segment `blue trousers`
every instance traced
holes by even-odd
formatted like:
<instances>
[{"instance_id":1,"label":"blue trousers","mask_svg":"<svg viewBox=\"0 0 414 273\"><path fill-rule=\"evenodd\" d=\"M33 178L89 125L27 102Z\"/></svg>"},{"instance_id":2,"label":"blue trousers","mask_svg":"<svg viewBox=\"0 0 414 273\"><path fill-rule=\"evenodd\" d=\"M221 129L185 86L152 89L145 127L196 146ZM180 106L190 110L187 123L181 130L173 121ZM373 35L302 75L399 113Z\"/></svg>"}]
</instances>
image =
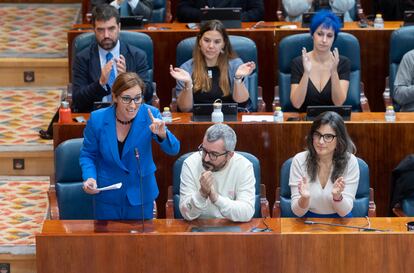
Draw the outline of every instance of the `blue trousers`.
<instances>
[{"instance_id":1,"label":"blue trousers","mask_svg":"<svg viewBox=\"0 0 414 273\"><path fill-rule=\"evenodd\" d=\"M337 213L331 214L320 214L314 213L310 211L309 211L302 217L313 218L341 218ZM342 218L350 218L352 217L352 212L349 213Z\"/></svg>"},{"instance_id":2,"label":"blue trousers","mask_svg":"<svg viewBox=\"0 0 414 273\"><path fill-rule=\"evenodd\" d=\"M149 219L153 219L153 216L154 202L144 203L143 206L144 215L142 215L142 206L140 205L134 206L130 205L127 198L124 203L120 206L97 201L94 202L94 211L96 220L134 220Z\"/></svg>"}]
</instances>

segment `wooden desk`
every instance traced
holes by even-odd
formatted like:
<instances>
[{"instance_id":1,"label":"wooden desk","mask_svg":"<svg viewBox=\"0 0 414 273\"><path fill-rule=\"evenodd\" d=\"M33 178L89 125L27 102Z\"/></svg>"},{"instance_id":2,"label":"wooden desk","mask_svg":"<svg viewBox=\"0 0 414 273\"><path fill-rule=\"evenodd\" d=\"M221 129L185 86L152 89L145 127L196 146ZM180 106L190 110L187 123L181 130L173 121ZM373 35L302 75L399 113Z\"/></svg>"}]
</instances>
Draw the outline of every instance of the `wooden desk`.
<instances>
[{"instance_id":1,"label":"wooden desk","mask_svg":"<svg viewBox=\"0 0 414 273\"><path fill-rule=\"evenodd\" d=\"M345 23L344 31L353 34L359 39L361 51L362 80L365 85L365 92L371 107L371 111L385 111L382 96L385 86L385 78L388 74L389 66L389 42L392 31L400 27L401 22L385 22L385 29L379 29L367 28L363 29L358 27L357 23L353 22L349 23ZM258 49L259 79L259 85L263 87L263 96L267 106L267 110L270 111L274 95L274 87L278 81L277 77L278 45L281 39L288 35L307 32L310 30L308 29L299 28L295 30L284 30L279 28L285 22L265 22L258 28L252 29L253 23L243 23L241 29L228 29L230 35L240 35L248 37L255 41ZM195 36L197 31L188 29L184 23L173 23L171 24L149 24L146 29L138 30L147 34L152 38L154 45L154 79L157 83L158 95L161 101L161 106L166 106L170 103L171 97L171 88L175 87L175 80L169 75L168 68L169 64L176 64L176 57L175 50L178 43L182 40L188 37ZM78 25L68 32L68 44L69 68L71 68L71 61L72 41L78 35L87 31L92 31L88 25Z\"/></svg>"},{"instance_id":2,"label":"wooden desk","mask_svg":"<svg viewBox=\"0 0 414 273\"><path fill-rule=\"evenodd\" d=\"M221 272L280 272L280 232L278 220L266 220L275 232L249 233L250 229L257 226L263 228L262 219L255 219L251 222L240 225L242 232L238 233L193 233L189 232L192 226L211 226L236 225L224 220L196 221L190 223L182 220L174 220L157 219L144 222L149 232L141 234L141 222L105 222L83 221L45 221L42 234L36 236L37 272L46 273L85 272L89 273L124 272L198 272L202 273Z\"/></svg>"},{"instance_id":3,"label":"wooden desk","mask_svg":"<svg viewBox=\"0 0 414 273\"><path fill-rule=\"evenodd\" d=\"M43 232L36 237L37 272L48 273L63 272L86 272L90 273L123 272L233 272L311 273L387 272L410 272L414 266L411 249L414 242L414 233L406 231L405 223L414 218L371 218L371 228L391 230L387 232L366 232L350 229L318 225L305 225L302 219L265 219L267 223L274 231L262 233L248 233L252 227L264 227L261 219L254 219L248 223L240 224L241 232L189 233L192 226L231 226L238 225L225 220L203 220L193 221L157 219L145 222L147 233L140 233L141 227L140 222L58 221L49 220L44 223ZM367 226L367 221L364 217L350 219L324 219L319 221L323 222L359 226Z\"/></svg>"},{"instance_id":4,"label":"wooden desk","mask_svg":"<svg viewBox=\"0 0 414 273\"><path fill-rule=\"evenodd\" d=\"M384 113L352 113L352 121L346 122L349 133L357 148L357 156L365 160L369 166L371 186L375 191L375 201L377 205L377 216L388 216L388 206L390 198L390 173L405 156L414 152L414 113L397 113L397 123L385 123L384 118ZM250 152L259 158L261 165L261 178L267 189L267 197L271 205L274 201L276 188L279 184L279 176L280 168L284 161L303 150L305 146L305 137L310 127L310 122L298 121L300 122L285 122L280 124L263 122L255 123L232 122L228 124L235 130L238 137L237 150ZM168 127L181 142L180 155L185 153L194 151L202 141L205 131L212 123L190 122L190 114L174 113L174 117L180 117L180 120L168 125ZM153 154L157 169L156 175L160 191L160 195L157 200L158 210L160 217L165 217L164 207L167 197L167 189L172 180L172 164L178 157L168 156L161 151L157 145L153 145ZM84 125L75 123L61 125L57 123L54 126L54 143L55 147L64 140L82 136ZM285 113L285 118L295 114Z\"/></svg>"}]
</instances>

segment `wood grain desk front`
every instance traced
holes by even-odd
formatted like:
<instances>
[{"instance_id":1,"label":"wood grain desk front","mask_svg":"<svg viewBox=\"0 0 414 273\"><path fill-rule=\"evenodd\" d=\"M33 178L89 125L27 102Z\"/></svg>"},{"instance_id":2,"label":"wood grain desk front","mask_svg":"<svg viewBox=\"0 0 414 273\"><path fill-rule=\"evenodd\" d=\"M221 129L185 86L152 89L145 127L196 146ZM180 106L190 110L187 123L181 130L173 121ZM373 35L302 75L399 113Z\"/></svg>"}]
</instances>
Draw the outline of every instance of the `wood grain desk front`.
<instances>
[{"instance_id":1,"label":"wood grain desk front","mask_svg":"<svg viewBox=\"0 0 414 273\"><path fill-rule=\"evenodd\" d=\"M361 56L362 80L365 85L365 93L370 103L371 111L385 111L382 96L385 85L385 78L388 74L389 68L389 42L392 31L400 27L402 22L385 22L385 29L359 28L356 22L346 22L343 31L348 32L356 36L360 43ZM300 28L293 30L279 28L286 22L265 22L254 28L254 23L243 23L241 29L228 29L229 34L246 36L255 41L258 51L259 79L259 85L263 87L263 97L269 112L274 96L274 87L277 83L278 59L278 45L282 38L289 35L308 32L310 29ZM169 75L168 68L170 64L176 65L176 46L183 39L196 35L198 31L188 29L184 23L160 23L147 25L145 29L137 30L146 33L152 38L154 45L154 79L157 83L157 88L162 106L168 106L171 99L171 88L175 87L175 80ZM72 41L77 35L92 30L90 25L75 25L73 29L68 32L68 44L69 68L71 68L72 57Z\"/></svg>"},{"instance_id":2,"label":"wood grain desk front","mask_svg":"<svg viewBox=\"0 0 414 273\"><path fill-rule=\"evenodd\" d=\"M200 220L189 222L181 220L157 219L145 222L146 233L141 233L141 222L83 221L67 221L49 220L44 223L42 233L36 236L37 270L42 273L69 272L87 273L126 272L237 272L308 273L390 272L410 272L414 266L412 255L412 246L414 242L414 233L406 231L405 223L414 218L369 218L371 228L389 230L385 232L370 232L354 229L321 225L305 225L303 219L275 218L265 220L272 232L253 233L249 231L254 227L265 227L262 219L254 219L248 223L235 224L225 220ZM227 232L195 233L189 232L193 226L240 226L241 232ZM328 223L368 227L368 220L364 218L350 218L346 219L306 219Z\"/></svg>"}]
</instances>

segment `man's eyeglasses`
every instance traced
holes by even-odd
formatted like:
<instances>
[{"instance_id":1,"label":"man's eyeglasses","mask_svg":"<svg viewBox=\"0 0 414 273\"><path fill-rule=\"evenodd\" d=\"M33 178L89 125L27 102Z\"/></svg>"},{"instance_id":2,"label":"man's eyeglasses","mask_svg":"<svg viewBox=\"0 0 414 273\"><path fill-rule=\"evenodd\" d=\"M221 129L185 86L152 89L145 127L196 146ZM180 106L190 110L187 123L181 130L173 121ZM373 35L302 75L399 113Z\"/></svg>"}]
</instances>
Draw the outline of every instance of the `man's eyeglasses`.
<instances>
[{"instance_id":1,"label":"man's eyeglasses","mask_svg":"<svg viewBox=\"0 0 414 273\"><path fill-rule=\"evenodd\" d=\"M122 102L125 104L130 104L132 100L136 104L141 104L142 100L142 96L140 95L138 96L137 96L133 98L132 98L129 96L122 96L120 97Z\"/></svg>"},{"instance_id":2,"label":"man's eyeglasses","mask_svg":"<svg viewBox=\"0 0 414 273\"><path fill-rule=\"evenodd\" d=\"M228 154L228 151L225 152L220 154L215 152L209 152L204 149L202 145L201 143L198 148L199 151L203 159L206 155L208 155L211 161L216 161L218 157Z\"/></svg>"},{"instance_id":3,"label":"man's eyeglasses","mask_svg":"<svg viewBox=\"0 0 414 273\"><path fill-rule=\"evenodd\" d=\"M320 134L319 132L315 131L312 136L314 140L315 140L319 141L322 137L325 143L329 143L333 141L336 136L337 135L329 134Z\"/></svg>"}]
</instances>

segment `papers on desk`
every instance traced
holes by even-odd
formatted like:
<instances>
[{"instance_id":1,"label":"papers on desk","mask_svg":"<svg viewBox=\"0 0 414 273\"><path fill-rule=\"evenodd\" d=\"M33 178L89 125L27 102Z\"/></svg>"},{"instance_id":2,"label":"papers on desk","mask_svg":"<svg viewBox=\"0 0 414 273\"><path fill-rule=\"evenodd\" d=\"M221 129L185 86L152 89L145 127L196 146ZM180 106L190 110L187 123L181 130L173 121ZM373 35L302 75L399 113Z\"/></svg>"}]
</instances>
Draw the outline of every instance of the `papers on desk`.
<instances>
[{"instance_id":1,"label":"papers on desk","mask_svg":"<svg viewBox=\"0 0 414 273\"><path fill-rule=\"evenodd\" d=\"M273 122L274 120L274 119L273 115L242 115L242 122Z\"/></svg>"},{"instance_id":2,"label":"papers on desk","mask_svg":"<svg viewBox=\"0 0 414 273\"><path fill-rule=\"evenodd\" d=\"M121 182L119 183L118 183L108 186L100 188L97 188L97 190L102 191L112 190L119 189L122 187L122 182Z\"/></svg>"}]
</instances>

